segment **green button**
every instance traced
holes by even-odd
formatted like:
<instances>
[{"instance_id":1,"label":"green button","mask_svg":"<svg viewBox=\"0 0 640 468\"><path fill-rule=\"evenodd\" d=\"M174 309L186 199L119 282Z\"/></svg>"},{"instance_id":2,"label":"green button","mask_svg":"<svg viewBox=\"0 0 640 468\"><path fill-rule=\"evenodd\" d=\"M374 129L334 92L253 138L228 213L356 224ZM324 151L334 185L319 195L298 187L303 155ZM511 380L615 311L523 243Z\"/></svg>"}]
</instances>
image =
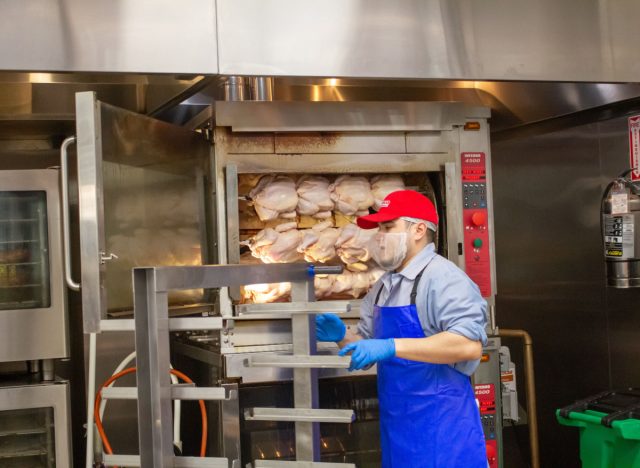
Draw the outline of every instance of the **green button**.
<instances>
[{"instance_id":1,"label":"green button","mask_svg":"<svg viewBox=\"0 0 640 468\"><path fill-rule=\"evenodd\" d=\"M477 238L473 240L473 245L475 248L479 248L482 247L483 243L482 239L478 238Z\"/></svg>"}]
</instances>

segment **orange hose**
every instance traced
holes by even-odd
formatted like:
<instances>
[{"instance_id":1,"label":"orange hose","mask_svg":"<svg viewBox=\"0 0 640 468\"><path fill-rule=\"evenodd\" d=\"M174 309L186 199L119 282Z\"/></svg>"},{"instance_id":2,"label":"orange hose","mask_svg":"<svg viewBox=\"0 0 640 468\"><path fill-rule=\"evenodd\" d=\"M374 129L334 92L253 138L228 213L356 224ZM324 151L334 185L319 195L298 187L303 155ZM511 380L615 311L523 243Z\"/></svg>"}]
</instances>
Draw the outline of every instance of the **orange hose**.
<instances>
[{"instance_id":1,"label":"orange hose","mask_svg":"<svg viewBox=\"0 0 640 468\"><path fill-rule=\"evenodd\" d=\"M103 443L105 451L109 454L114 454L107 437L100 417L99 410L101 399L101 393L104 388L108 386L116 380L126 375L136 372L136 367L130 367L119 372L113 375L102 384L96 395L94 407L94 418L97 429ZM199 404L201 412L202 428L201 444L200 453L200 457L205 457L206 453L206 443L208 427L208 422L205 405L203 400L199 400ZM188 383L194 383L188 376L181 372L170 368L170 373Z\"/></svg>"}]
</instances>

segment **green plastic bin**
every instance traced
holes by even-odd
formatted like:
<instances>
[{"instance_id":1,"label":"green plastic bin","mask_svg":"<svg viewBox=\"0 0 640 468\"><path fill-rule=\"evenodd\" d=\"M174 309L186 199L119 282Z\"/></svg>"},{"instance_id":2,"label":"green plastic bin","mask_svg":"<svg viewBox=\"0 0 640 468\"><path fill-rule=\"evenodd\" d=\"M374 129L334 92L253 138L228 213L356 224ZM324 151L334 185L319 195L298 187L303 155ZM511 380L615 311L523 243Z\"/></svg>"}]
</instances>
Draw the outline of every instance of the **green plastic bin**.
<instances>
[{"instance_id":1,"label":"green plastic bin","mask_svg":"<svg viewBox=\"0 0 640 468\"><path fill-rule=\"evenodd\" d=\"M620 392L609 392L578 403L556 411L556 417L560 424L567 426L578 427L580 431L580 457L583 468L640 468L640 413L640 399L636 404L631 404L626 408L610 403L620 396ZM623 396L622 400L630 400Z\"/></svg>"}]
</instances>

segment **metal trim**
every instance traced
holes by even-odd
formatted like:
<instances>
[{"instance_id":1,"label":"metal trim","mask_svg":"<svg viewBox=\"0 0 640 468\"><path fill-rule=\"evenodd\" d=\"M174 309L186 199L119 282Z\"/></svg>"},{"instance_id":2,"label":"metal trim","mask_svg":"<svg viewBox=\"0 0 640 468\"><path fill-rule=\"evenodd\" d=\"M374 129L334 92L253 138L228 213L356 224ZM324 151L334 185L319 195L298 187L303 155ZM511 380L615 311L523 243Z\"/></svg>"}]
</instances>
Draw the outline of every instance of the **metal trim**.
<instances>
[{"instance_id":1,"label":"metal trim","mask_svg":"<svg viewBox=\"0 0 640 468\"><path fill-rule=\"evenodd\" d=\"M80 242L81 282L80 280L83 309L83 327L85 333L98 333L101 318L106 318L106 290L102 287L104 266L100 262L101 254L104 250L105 241L104 234L104 216L102 174L102 146L100 105L95 92L81 92L76 94L77 171L78 175Z\"/></svg>"}]
</instances>

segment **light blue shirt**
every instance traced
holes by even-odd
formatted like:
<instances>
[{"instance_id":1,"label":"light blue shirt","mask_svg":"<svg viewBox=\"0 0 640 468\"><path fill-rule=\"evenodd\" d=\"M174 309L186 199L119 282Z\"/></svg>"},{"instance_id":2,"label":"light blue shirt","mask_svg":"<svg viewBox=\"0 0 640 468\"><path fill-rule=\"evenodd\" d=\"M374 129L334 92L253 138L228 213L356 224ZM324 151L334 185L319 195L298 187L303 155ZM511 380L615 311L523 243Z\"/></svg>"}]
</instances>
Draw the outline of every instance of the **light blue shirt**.
<instances>
[{"instance_id":1,"label":"light blue shirt","mask_svg":"<svg viewBox=\"0 0 640 468\"><path fill-rule=\"evenodd\" d=\"M373 338L373 320L374 302L380 288L382 288L378 306L404 306L410 304L410 295L416 277L431 260L421 279L417 290L416 305L419 319L426 337L445 331L461 335L475 341L481 341L483 345L488 341L485 329L487 321L486 316L487 303L482 297L476 284L459 268L453 263L436 253L434 244L430 243L410 261L400 273L386 272L362 300L358 333L364 338ZM451 366L466 375L471 375L477 368L480 360L457 362Z\"/></svg>"}]
</instances>

